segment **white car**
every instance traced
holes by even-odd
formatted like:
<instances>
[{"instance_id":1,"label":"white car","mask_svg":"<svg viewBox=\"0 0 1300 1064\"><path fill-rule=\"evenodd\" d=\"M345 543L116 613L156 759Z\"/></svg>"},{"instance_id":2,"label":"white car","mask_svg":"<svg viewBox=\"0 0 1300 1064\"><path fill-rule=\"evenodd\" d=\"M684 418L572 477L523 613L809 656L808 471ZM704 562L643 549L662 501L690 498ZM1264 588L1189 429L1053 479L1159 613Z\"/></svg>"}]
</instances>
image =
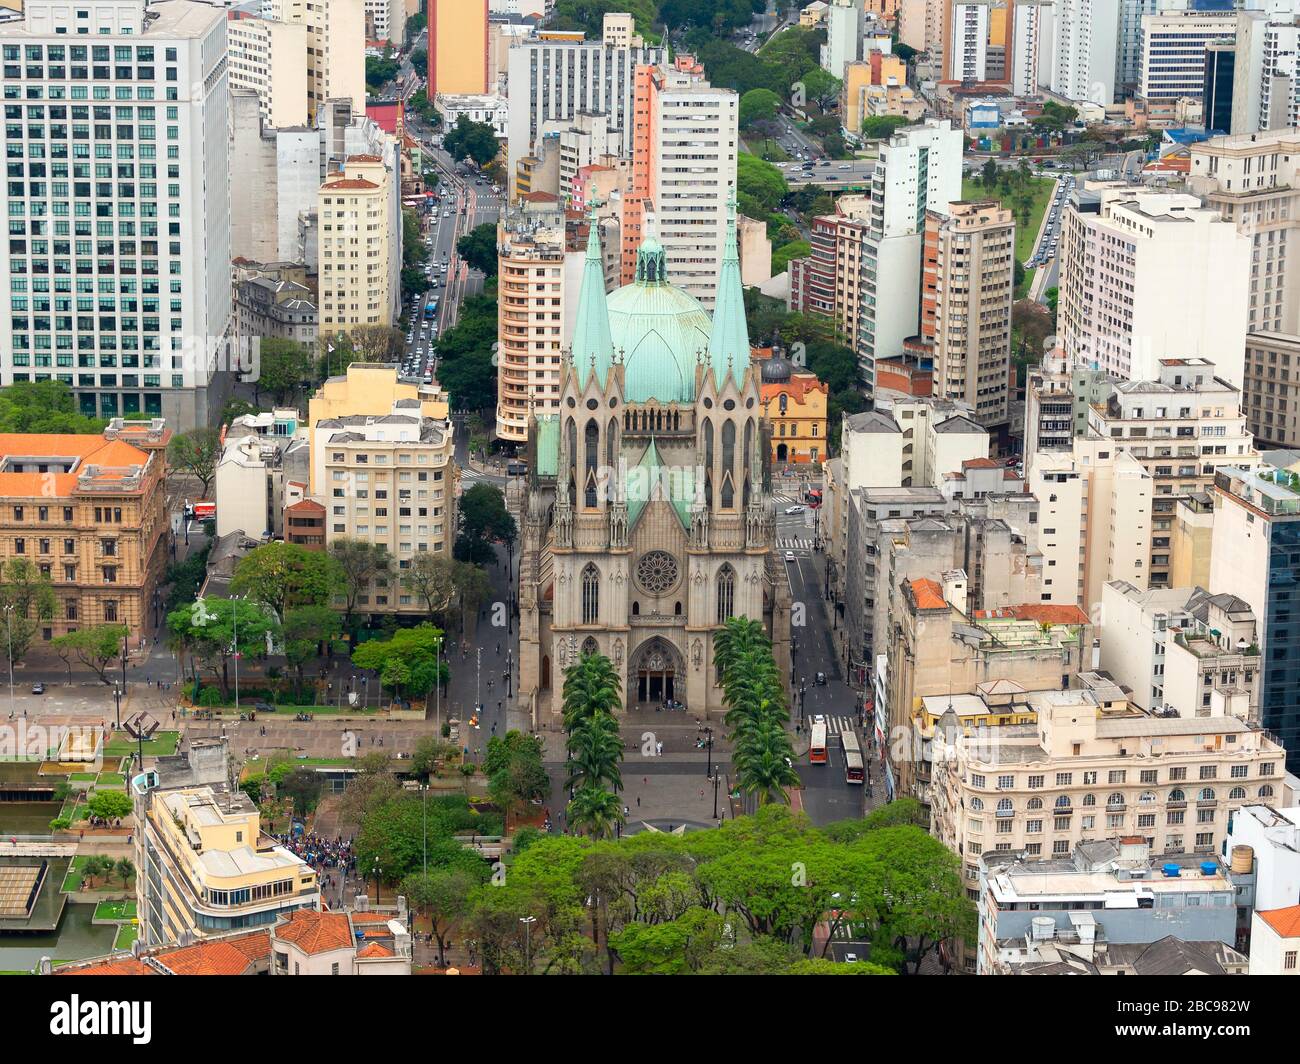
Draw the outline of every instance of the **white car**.
<instances>
[{"instance_id":1,"label":"white car","mask_svg":"<svg viewBox=\"0 0 1300 1064\"><path fill-rule=\"evenodd\" d=\"M805 506L796 504L788 507L784 511L785 515L799 514L805 512Z\"/></svg>"},{"instance_id":2,"label":"white car","mask_svg":"<svg viewBox=\"0 0 1300 1064\"><path fill-rule=\"evenodd\" d=\"M784 556L786 563L792 563L796 561L795 552L787 550Z\"/></svg>"},{"instance_id":3,"label":"white car","mask_svg":"<svg viewBox=\"0 0 1300 1064\"><path fill-rule=\"evenodd\" d=\"M838 169L842 171L847 171L852 169L852 164L845 163L838 166Z\"/></svg>"}]
</instances>

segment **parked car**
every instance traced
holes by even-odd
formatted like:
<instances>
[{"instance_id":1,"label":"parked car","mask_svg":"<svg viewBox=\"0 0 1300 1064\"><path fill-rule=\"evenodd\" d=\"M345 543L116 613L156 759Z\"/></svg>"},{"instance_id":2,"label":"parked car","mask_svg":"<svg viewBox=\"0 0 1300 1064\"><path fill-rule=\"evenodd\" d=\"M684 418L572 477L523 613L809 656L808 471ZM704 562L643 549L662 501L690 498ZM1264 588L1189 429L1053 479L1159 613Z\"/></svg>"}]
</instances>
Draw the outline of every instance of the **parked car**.
<instances>
[{"instance_id":1,"label":"parked car","mask_svg":"<svg viewBox=\"0 0 1300 1064\"><path fill-rule=\"evenodd\" d=\"M784 556L786 562L791 563L795 562L796 558L793 551L787 550Z\"/></svg>"},{"instance_id":2,"label":"parked car","mask_svg":"<svg viewBox=\"0 0 1300 1064\"><path fill-rule=\"evenodd\" d=\"M796 504L785 508L784 513L788 515L803 513L805 510L805 506Z\"/></svg>"},{"instance_id":3,"label":"parked car","mask_svg":"<svg viewBox=\"0 0 1300 1064\"><path fill-rule=\"evenodd\" d=\"M41 682L37 682L32 685L31 692L33 694L40 695L45 693L45 685Z\"/></svg>"}]
</instances>

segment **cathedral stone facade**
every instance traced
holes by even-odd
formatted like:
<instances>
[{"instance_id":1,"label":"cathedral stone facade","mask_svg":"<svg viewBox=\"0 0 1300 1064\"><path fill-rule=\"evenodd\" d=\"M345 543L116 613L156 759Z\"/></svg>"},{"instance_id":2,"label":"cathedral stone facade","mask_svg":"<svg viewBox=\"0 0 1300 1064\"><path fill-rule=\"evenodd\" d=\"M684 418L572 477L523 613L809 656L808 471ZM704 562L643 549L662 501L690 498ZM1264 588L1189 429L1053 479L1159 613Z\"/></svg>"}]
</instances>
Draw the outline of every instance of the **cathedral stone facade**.
<instances>
[{"instance_id":1,"label":"cathedral stone facade","mask_svg":"<svg viewBox=\"0 0 1300 1064\"><path fill-rule=\"evenodd\" d=\"M565 355L559 415L533 419L520 560L520 695L538 725L554 721L561 713L563 673L586 650L608 655L620 674L627 709L677 700L698 717L725 711L712 659L715 633L731 615L762 619L772 637L779 666L789 674L789 581L773 550L774 517L770 478L770 428L763 419L759 372L751 361L737 251L733 205L713 320L693 297L668 283L663 248L651 237L639 249L635 282L606 297L597 225L592 225L572 345Z\"/></svg>"}]
</instances>

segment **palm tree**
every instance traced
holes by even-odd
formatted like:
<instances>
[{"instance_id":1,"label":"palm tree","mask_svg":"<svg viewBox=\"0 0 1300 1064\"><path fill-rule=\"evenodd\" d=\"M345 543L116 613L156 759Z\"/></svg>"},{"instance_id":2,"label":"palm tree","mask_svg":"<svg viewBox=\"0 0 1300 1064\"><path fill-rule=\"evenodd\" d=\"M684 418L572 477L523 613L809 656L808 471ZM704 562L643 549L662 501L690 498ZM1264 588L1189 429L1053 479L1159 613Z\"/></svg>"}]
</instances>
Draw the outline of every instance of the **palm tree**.
<instances>
[{"instance_id":1,"label":"palm tree","mask_svg":"<svg viewBox=\"0 0 1300 1064\"><path fill-rule=\"evenodd\" d=\"M614 832L616 826L625 823L618 797L613 793L594 786L584 786L577 790L567 808L569 823L594 838L609 838Z\"/></svg>"},{"instance_id":2,"label":"palm tree","mask_svg":"<svg viewBox=\"0 0 1300 1064\"><path fill-rule=\"evenodd\" d=\"M567 746L569 757L567 765L569 774L565 787L571 789L577 786L590 786L603 787L607 784L612 784L616 792L622 789L621 773L618 766L623 756L623 746L618 723L611 715L600 714L579 722L569 736Z\"/></svg>"},{"instance_id":3,"label":"palm tree","mask_svg":"<svg viewBox=\"0 0 1300 1064\"><path fill-rule=\"evenodd\" d=\"M583 654L577 662L566 669L562 694L564 726L570 733L579 721L598 714L612 715L621 702L621 684L617 673L608 658L599 654Z\"/></svg>"},{"instance_id":4,"label":"palm tree","mask_svg":"<svg viewBox=\"0 0 1300 1064\"><path fill-rule=\"evenodd\" d=\"M801 782L793 767L788 738L782 728L779 735L765 737L768 741L757 739L744 757L735 759L735 768L738 785L743 793L756 795L758 804L765 805L775 796L782 802L788 802L788 787L796 786Z\"/></svg>"}]
</instances>

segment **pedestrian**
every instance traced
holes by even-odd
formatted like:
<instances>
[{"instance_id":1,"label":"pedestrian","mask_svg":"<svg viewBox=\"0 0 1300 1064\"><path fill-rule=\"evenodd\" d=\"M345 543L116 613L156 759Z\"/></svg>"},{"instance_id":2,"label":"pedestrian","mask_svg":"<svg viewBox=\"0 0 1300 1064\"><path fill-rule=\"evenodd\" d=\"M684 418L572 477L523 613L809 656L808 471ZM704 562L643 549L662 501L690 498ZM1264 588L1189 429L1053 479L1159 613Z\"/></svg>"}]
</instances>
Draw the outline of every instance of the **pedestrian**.
<instances>
[{"instance_id":1,"label":"pedestrian","mask_svg":"<svg viewBox=\"0 0 1300 1064\"><path fill-rule=\"evenodd\" d=\"M702 787L699 792L700 797L702 800L705 796L705 791Z\"/></svg>"},{"instance_id":2,"label":"pedestrian","mask_svg":"<svg viewBox=\"0 0 1300 1064\"><path fill-rule=\"evenodd\" d=\"M640 808L641 804L641 799L639 795L636 798L636 804L638 809Z\"/></svg>"},{"instance_id":3,"label":"pedestrian","mask_svg":"<svg viewBox=\"0 0 1300 1064\"><path fill-rule=\"evenodd\" d=\"M656 741L656 752L657 756L661 756L663 751L663 745L662 741Z\"/></svg>"},{"instance_id":4,"label":"pedestrian","mask_svg":"<svg viewBox=\"0 0 1300 1064\"><path fill-rule=\"evenodd\" d=\"M623 808L623 813L624 817L630 816L630 811L629 807L625 804Z\"/></svg>"}]
</instances>

